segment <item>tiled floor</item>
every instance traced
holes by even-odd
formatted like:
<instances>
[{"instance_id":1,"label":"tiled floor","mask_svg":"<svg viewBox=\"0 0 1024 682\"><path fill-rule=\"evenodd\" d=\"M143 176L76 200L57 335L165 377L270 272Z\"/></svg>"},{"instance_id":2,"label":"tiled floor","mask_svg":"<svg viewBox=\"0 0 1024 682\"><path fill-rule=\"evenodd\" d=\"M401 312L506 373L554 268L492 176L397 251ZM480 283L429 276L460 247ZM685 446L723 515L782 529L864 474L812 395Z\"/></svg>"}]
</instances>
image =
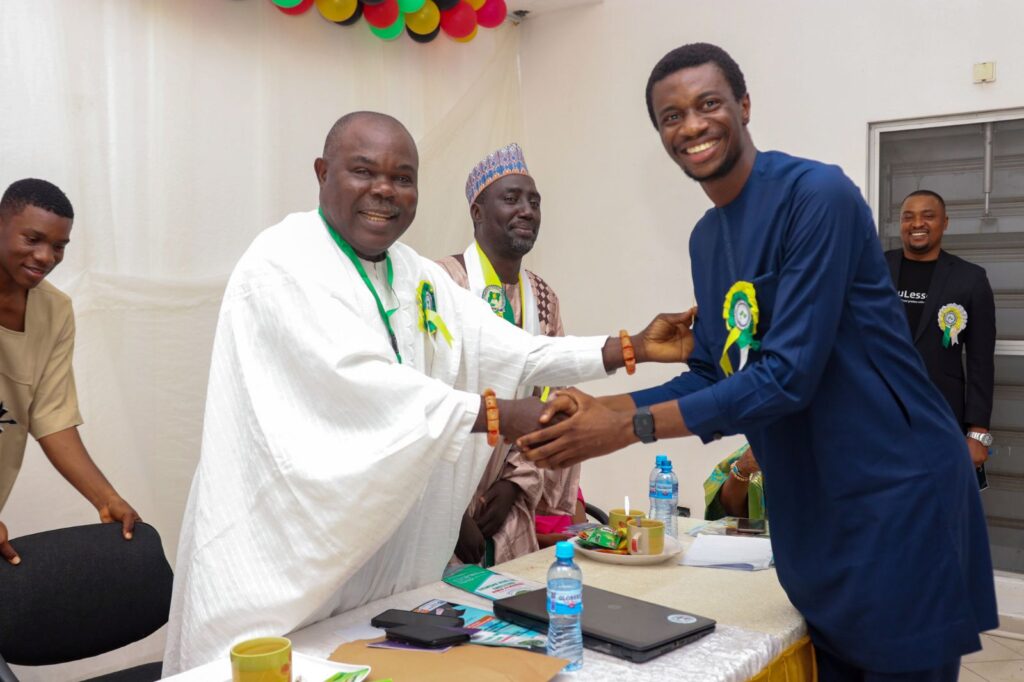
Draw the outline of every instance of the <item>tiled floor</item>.
<instances>
[{"instance_id":1,"label":"tiled floor","mask_svg":"<svg viewBox=\"0 0 1024 682\"><path fill-rule=\"evenodd\" d=\"M961 671L959 678L960 682L1024 682L1024 639L1013 639L984 634L981 635L983 649L962 659Z\"/></svg>"}]
</instances>

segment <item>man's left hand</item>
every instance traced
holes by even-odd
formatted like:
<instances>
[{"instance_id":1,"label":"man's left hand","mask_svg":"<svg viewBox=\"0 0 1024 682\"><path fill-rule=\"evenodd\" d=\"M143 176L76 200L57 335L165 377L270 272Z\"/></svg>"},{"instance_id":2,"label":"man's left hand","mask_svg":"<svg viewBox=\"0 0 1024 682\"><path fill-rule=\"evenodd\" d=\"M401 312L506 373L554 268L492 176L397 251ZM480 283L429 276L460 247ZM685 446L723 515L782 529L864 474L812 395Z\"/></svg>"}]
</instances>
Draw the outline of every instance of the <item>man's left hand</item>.
<instances>
[{"instance_id":1,"label":"man's left hand","mask_svg":"<svg viewBox=\"0 0 1024 682\"><path fill-rule=\"evenodd\" d=\"M977 469L987 461L988 457L988 449L980 442L972 438L967 438L966 440L973 465Z\"/></svg>"},{"instance_id":2,"label":"man's left hand","mask_svg":"<svg viewBox=\"0 0 1024 682\"><path fill-rule=\"evenodd\" d=\"M555 400L550 401L540 419L542 423L549 423L557 415L571 415L568 419L525 435L517 440L517 444L526 456L541 468L566 468L590 458L614 452L636 441L632 428L632 413L622 412L610 409L593 397L574 388L556 391Z\"/></svg>"},{"instance_id":3,"label":"man's left hand","mask_svg":"<svg viewBox=\"0 0 1024 682\"><path fill-rule=\"evenodd\" d=\"M102 523L107 523L120 522L122 526L122 534L126 540L131 540L133 533L135 523L142 520L137 512L122 497L116 496L111 498L104 504L100 507L99 512L100 519Z\"/></svg>"},{"instance_id":4,"label":"man's left hand","mask_svg":"<svg viewBox=\"0 0 1024 682\"><path fill-rule=\"evenodd\" d=\"M697 306L683 313L663 313L656 316L648 326L639 334L636 352L638 361L669 363L687 362L694 348L694 340L691 328L697 313Z\"/></svg>"},{"instance_id":5,"label":"man's left hand","mask_svg":"<svg viewBox=\"0 0 1024 682\"><path fill-rule=\"evenodd\" d=\"M493 537L504 524L519 494L520 488L509 480L499 480L490 486L483 496L480 509L475 516L475 520L484 537Z\"/></svg>"}]
</instances>

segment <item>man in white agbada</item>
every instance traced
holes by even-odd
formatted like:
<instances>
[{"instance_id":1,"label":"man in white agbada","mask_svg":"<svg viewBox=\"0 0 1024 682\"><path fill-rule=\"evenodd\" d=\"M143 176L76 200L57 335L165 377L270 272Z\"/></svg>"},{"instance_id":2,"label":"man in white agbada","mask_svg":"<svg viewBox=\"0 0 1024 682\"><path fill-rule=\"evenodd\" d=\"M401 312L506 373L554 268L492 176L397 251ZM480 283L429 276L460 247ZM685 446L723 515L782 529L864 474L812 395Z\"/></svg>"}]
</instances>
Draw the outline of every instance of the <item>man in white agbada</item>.
<instances>
[{"instance_id":1,"label":"man in white agbada","mask_svg":"<svg viewBox=\"0 0 1024 682\"><path fill-rule=\"evenodd\" d=\"M397 120L380 113L356 112L335 123L314 166L320 187L320 210L290 215L258 236L234 269L224 296L212 357L201 454L182 525L163 674L172 674L225 655L232 642L257 635L279 635L372 600L438 580L456 544L460 520L493 449L487 444L482 392L491 387L499 398L511 398L520 384L565 385L600 377L624 364L619 338L535 337L496 317L486 303L454 284L440 267L397 241L411 223L416 212L418 155L413 138ZM637 361L680 362L692 347L688 315L661 315L634 339ZM536 428L542 403L529 399L499 401L500 434L510 440Z\"/></svg>"}]
</instances>

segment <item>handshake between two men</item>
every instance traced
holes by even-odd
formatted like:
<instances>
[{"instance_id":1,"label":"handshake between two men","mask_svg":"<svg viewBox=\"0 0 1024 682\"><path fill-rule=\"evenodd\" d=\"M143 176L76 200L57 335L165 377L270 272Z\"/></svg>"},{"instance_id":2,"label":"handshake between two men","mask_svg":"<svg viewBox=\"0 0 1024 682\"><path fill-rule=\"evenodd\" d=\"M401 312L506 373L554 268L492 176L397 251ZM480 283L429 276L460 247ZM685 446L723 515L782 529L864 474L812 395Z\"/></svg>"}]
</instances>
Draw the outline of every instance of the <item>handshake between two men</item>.
<instances>
[{"instance_id":1,"label":"handshake between two men","mask_svg":"<svg viewBox=\"0 0 1024 682\"><path fill-rule=\"evenodd\" d=\"M473 432L487 431L492 438L501 437L516 444L539 468L566 468L590 458L611 453L639 440L633 429L634 402L629 394L594 397L574 388L556 390L547 402L531 397L514 400L496 400L490 404L490 420L488 413L488 397L482 397L481 408ZM639 335L630 336L624 333L617 337L609 337L602 350L604 366L610 372L624 366L631 375L636 364L644 362L687 363L694 348L692 327L698 311L696 305L684 313L659 313ZM659 437L689 435L676 405L654 406Z\"/></svg>"},{"instance_id":2,"label":"handshake between two men","mask_svg":"<svg viewBox=\"0 0 1024 682\"><path fill-rule=\"evenodd\" d=\"M538 469L567 469L587 458L607 454L638 440L631 425L636 406L628 394L594 398L574 388L556 390L546 403L537 397L501 401L492 395L484 395L473 431L487 431L492 447L501 439L516 445L521 452L515 455L506 448L497 449L474 502L462 517L455 557L466 563L500 562L567 538L564 530L566 513L576 522L583 521L583 503L577 492L578 471L542 474ZM624 332L607 340L601 350L604 367L609 372L624 366L631 375L638 362L687 363L695 345L691 329L697 312L696 306L684 313L658 315L641 333L631 336ZM494 555L485 556L490 538ZM576 514L570 513L575 499ZM537 468L526 466L531 459Z\"/></svg>"}]
</instances>

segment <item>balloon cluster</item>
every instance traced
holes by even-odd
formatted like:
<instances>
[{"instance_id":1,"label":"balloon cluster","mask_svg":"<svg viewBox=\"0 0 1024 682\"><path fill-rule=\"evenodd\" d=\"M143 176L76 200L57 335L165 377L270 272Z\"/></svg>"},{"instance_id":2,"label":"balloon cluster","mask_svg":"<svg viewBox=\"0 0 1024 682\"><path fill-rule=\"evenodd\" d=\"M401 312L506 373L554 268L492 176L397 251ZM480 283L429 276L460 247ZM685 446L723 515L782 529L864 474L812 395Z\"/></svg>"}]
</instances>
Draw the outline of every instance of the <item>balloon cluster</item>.
<instances>
[{"instance_id":1,"label":"balloon cluster","mask_svg":"<svg viewBox=\"0 0 1024 682\"><path fill-rule=\"evenodd\" d=\"M284 14L297 15L304 13L314 6L326 20L345 26L352 25L364 18L371 31L382 40L394 40L405 31L415 42L430 43L443 31L454 40L467 43L475 38L479 27L495 28L505 20L507 13L506 0L270 0Z\"/></svg>"}]
</instances>

